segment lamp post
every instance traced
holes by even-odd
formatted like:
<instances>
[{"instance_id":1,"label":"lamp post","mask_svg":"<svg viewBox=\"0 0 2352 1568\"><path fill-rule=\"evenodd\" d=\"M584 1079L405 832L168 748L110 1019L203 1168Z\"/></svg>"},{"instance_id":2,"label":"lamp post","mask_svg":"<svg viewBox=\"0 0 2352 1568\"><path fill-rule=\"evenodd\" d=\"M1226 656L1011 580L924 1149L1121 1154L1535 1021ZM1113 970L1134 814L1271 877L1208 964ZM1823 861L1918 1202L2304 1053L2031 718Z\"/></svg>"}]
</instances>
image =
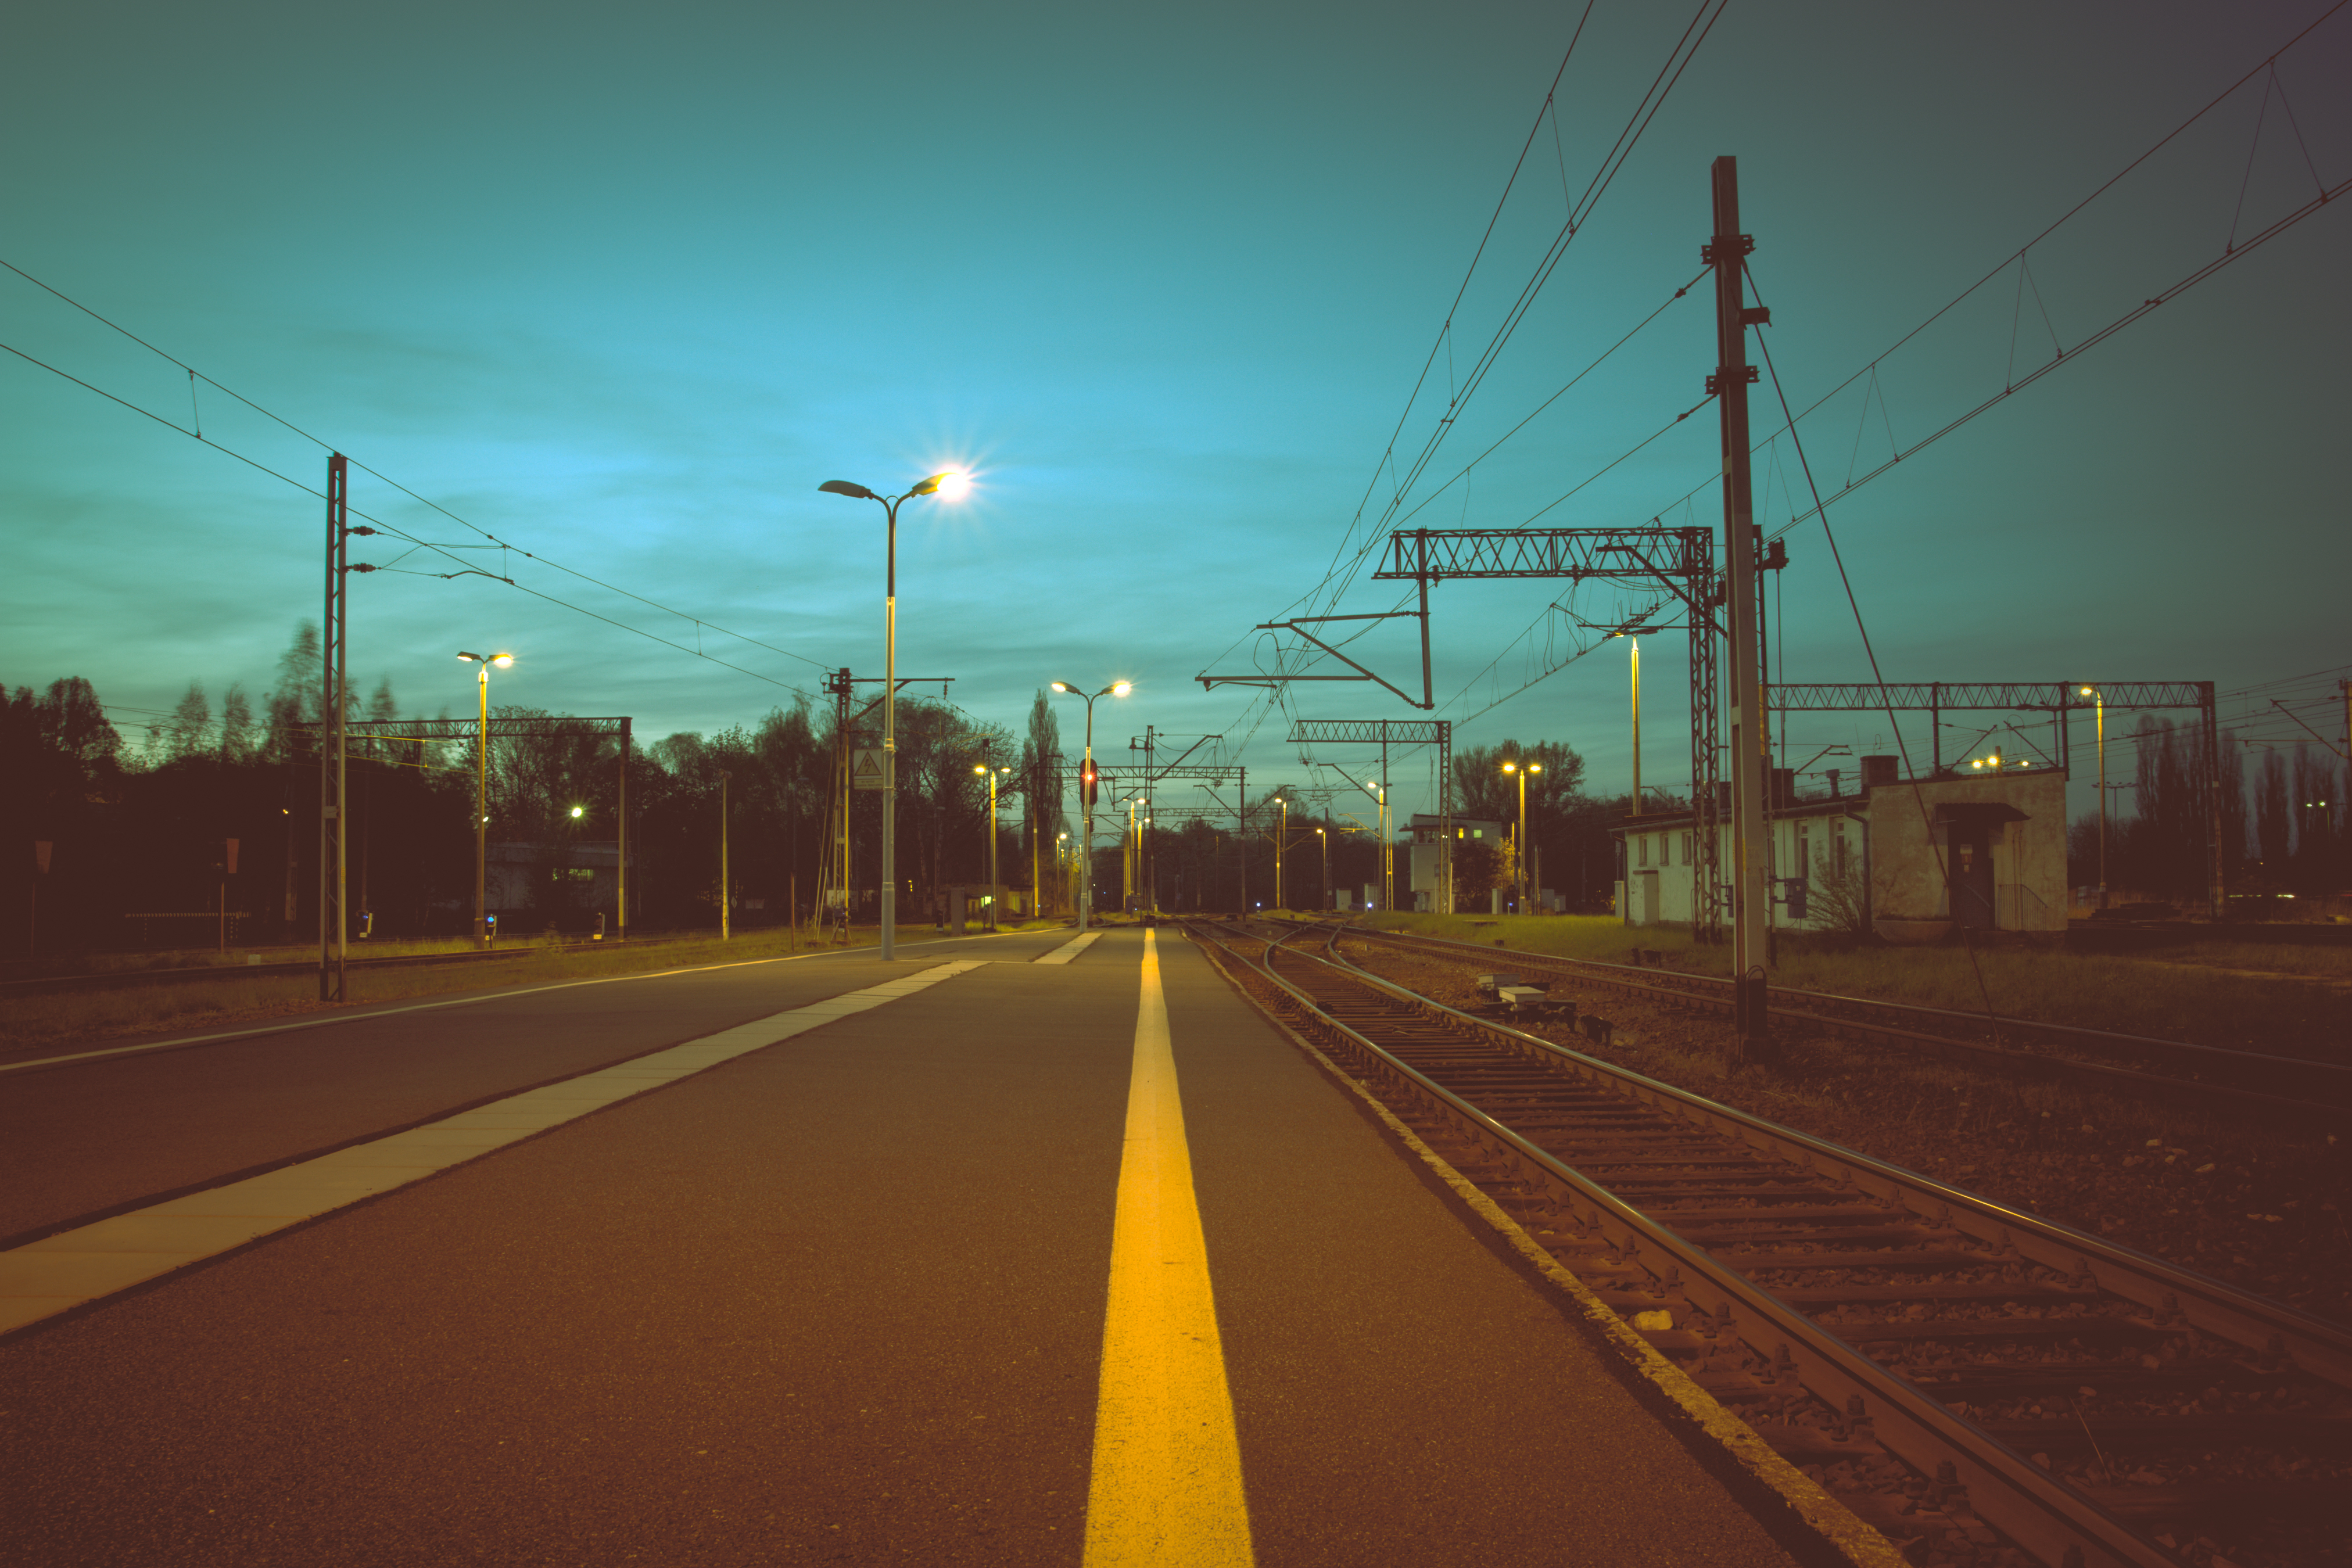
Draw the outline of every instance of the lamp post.
<instances>
[{"instance_id":1,"label":"lamp post","mask_svg":"<svg viewBox=\"0 0 2352 1568\"><path fill-rule=\"evenodd\" d=\"M1123 698L1132 691L1132 684L1122 680L1088 695L1070 682L1054 681L1050 689L1062 694L1080 696L1087 706L1086 737L1081 782L1083 824L1079 870L1080 884L1077 928L1082 933L1090 927L1093 870L1091 859L1095 769L1092 758L1091 738L1093 704L1105 695Z\"/></svg>"},{"instance_id":2,"label":"lamp post","mask_svg":"<svg viewBox=\"0 0 2352 1568\"><path fill-rule=\"evenodd\" d=\"M1122 902L1128 913L1133 911L1139 877L1139 832L1137 805L1144 798L1138 795L1129 797L1121 803L1126 807L1129 819L1123 846L1123 877Z\"/></svg>"},{"instance_id":3,"label":"lamp post","mask_svg":"<svg viewBox=\"0 0 2352 1568\"><path fill-rule=\"evenodd\" d=\"M2106 852L2108 811L2104 736L2104 695L2095 687L2086 685L2080 687L2079 695L2095 698L2099 812L2097 908L2103 912L2107 906L2107 884Z\"/></svg>"},{"instance_id":4,"label":"lamp post","mask_svg":"<svg viewBox=\"0 0 2352 1568\"><path fill-rule=\"evenodd\" d=\"M1381 851L1381 900L1383 910L1395 907L1393 882L1393 840L1385 793L1385 785L1356 780L1335 764L1324 764L1372 798L1377 805L1376 818Z\"/></svg>"},{"instance_id":5,"label":"lamp post","mask_svg":"<svg viewBox=\"0 0 2352 1568\"><path fill-rule=\"evenodd\" d=\"M513 655L503 653L485 655L461 651L456 655L462 661L478 664L479 737L476 810L477 849L474 907L474 935L478 948L488 947L486 904L488 688L490 667L509 668L514 662Z\"/></svg>"},{"instance_id":6,"label":"lamp post","mask_svg":"<svg viewBox=\"0 0 2352 1568\"><path fill-rule=\"evenodd\" d=\"M1528 775L1541 772L1540 764L1529 762L1524 766L1513 761L1505 761L1501 770L1517 776L1518 797L1518 818L1516 851L1519 914L1528 914L1529 848L1528 838L1526 785Z\"/></svg>"},{"instance_id":7,"label":"lamp post","mask_svg":"<svg viewBox=\"0 0 2352 1568\"><path fill-rule=\"evenodd\" d=\"M1631 652L1632 787L1632 815L1639 816L1641 812L1641 692L1638 637L1629 637Z\"/></svg>"},{"instance_id":8,"label":"lamp post","mask_svg":"<svg viewBox=\"0 0 2352 1568\"><path fill-rule=\"evenodd\" d=\"M989 800L986 861L990 889L984 928L992 933L997 929L998 872L997 865L997 786L999 774L1011 770L984 763L974 765L973 772L986 777Z\"/></svg>"},{"instance_id":9,"label":"lamp post","mask_svg":"<svg viewBox=\"0 0 2352 1568\"><path fill-rule=\"evenodd\" d=\"M1330 896L1328 841L1327 828L1319 826L1314 829L1319 841L1321 852L1321 903L1326 909L1330 908L1332 902Z\"/></svg>"},{"instance_id":10,"label":"lamp post","mask_svg":"<svg viewBox=\"0 0 2352 1568\"><path fill-rule=\"evenodd\" d=\"M1276 909L1280 912L1287 907L1284 900L1284 855L1286 846L1287 797L1278 795L1279 822L1276 843L1275 867L1276 873Z\"/></svg>"},{"instance_id":11,"label":"lamp post","mask_svg":"<svg viewBox=\"0 0 2352 1568\"><path fill-rule=\"evenodd\" d=\"M721 769L719 775L720 783L719 842L719 910L721 917L721 940L731 940L731 894L729 873L728 816L729 772Z\"/></svg>"},{"instance_id":12,"label":"lamp post","mask_svg":"<svg viewBox=\"0 0 2352 1568\"><path fill-rule=\"evenodd\" d=\"M895 637L896 630L895 549L897 510L903 502L917 496L940 495L948 499L958 498L969 489L969 478L958 471L947 471L926 477L898 497L887 497L854 482L832 480L819 486L820 492L873 500L885 507L887 526L886 567L886 649L882 845L879 959L886 962L894 959L896 893L895 862Z\"/></svg>"}]
</instances>

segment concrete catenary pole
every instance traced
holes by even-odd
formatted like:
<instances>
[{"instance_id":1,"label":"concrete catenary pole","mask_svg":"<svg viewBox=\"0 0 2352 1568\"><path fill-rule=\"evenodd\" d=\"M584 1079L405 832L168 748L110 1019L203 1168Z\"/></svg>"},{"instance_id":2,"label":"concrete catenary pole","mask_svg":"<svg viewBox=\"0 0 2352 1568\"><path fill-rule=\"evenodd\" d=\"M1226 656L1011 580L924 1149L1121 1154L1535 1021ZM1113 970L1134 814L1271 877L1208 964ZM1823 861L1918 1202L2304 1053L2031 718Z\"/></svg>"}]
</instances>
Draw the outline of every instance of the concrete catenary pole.
<instances>
[{"instance_id":1,"label":"concrete catenary pole","mask_svg":"<svg viewBox=\"0 0 2352 1568\"><path fill-rule=\"evenodd\" d=\"M1769 898L1766 801L1769 719L1763 702L1759 629L1758 540L1753 517L1747 388L1757 373L1744 354L1746 329L1769 318L1744 304L1744 256L1753 249L1752 237L1740 231L1736 158L1716 159L1712 171L1714 234L1703 256L1716 275L1718 350L1717 371L1706 385L1717 397L1720 418L1727 575L1725 623L1730 644L1730 744L1732 805L1733 965L1736 980L1735 1061L1769 1042L1766 1001Z\"/></svg>"}]
</instances>

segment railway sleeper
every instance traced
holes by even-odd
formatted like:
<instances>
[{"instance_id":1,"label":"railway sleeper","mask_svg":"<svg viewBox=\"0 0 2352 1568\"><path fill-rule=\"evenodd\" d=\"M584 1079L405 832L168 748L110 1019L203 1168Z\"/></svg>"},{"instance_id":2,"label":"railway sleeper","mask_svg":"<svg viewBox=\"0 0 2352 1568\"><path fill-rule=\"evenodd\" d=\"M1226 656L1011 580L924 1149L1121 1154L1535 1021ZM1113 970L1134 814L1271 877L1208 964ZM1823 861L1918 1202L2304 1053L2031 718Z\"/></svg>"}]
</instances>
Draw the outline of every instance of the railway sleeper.
<instances>
[{"instance_id":1,"label":"railway sleeper","mask_svg":"<svg viewBox=\"0 0 2352 1568\"><path fill-rule=\"evenodd\" d=\"M1932 1479L1866 1440L1873 1433L1856 1394L1849 1419L1805 1393L1816 1354L1800 1343L1797 1360L1784 1343L1775 1354L1762 1354L1752 1324L1743 1335L1733 1324L1727 1301L1714 1301L1714 1318L1683 1295L1671 1264L1659 1270L1644 1260L1643 1238L1626 1231L1613 1211L1564 1187L1506 1140L1465 1126L1444 1098L1344 1039L1334 1040L1335 1052L1411 1105L1442 1152L1462 1151L1457 1166L1469 1179L1490 1187L1508 1209L1543 1214L1552 1223L1531 1226L1569 1267L1622 1301L1615 1310L1662 1315L1634 1330L1744 1409L1852 1508L1890 1532L1916 1559L1979 1563L2021 1562L1977 1515L1950 1463L1921 1457L1920 1462L1937 1472ZM1797 1289L1832 1292L1893 1290L1916 1299L1927 1289L1958 1287L1946 1301L2010 1302L2020 1296L2069 1307L2093 1294L2089 1262L2076 1259L2074 1271L2041 1255L2029 1264L2004 1234L1979 1241L1980 1249L1921 1245L1893 1253L1817 1250L1804 1243L1824 1240L1817 1229L1787 1235L1798 1247L1757 1249L1759 1227L1737 1227L1728 1239L1750 1245L1712 1247L1716 1260L1778 1293L1782 1287L1757 1270L1790 1274ZM2164 1354L2140 1359L2161 1363L2217 1347L2165 1323L2179 1312L2168 1300L2148 1318L1961 1318L1872 1326L1897 1331L1890 1367L1928 1391L1966 1403L1960 1378L2028 1372L2062 1378L2115 1376L2116 1361L2082 1354L2084 1340L2126 1352L2156 1343ZM1857 1195L1851 1186L1824 1187L1811 1169L1817 1158L1708 1157L1717 1150L1660 1153L1656 1141L1639 1136L1645 1126L1665 1132L1673 1120L1705 1127L1713 1118L1681 1110L1670 1118L1612 1121L1608 1150L1591 1149L1594 1128L1559 1128L1544 1139L1576 1150L1601 1186L1671 1225L1673 1210L1658 1211L1659 1201L1706 1194L1738 1204L1806 1199L1852 1210ZM1503 1077L1512 1058L1540 1051L1469 1039L1396 1053L1438 1082L1476 1074ZM1959 1239L1948 1216L1929 1204L1928 1227L1909 1227L1906 1240ZM2166 1431L2165 1444L2196 1448L2176 1417L2139 1414L2118 1418ZM2303 1434L2315 1439L2352 1431L2352 1423L2330 1415ZM2053 1420L2040 1420L2025 1439L2072 1456L2051 1431ZM1954 1349L1969 1344L1995 1358L2006 1348L2023 1363L1970 1357L1955 1366ZM1489 1090L1494 1109L1523 1130L1530 1118ZM2077 1549L2057 1553L2063 1531L2045 1550L2053 1568L2083 1561ZM1843 1233L1849 1245L1874 1217L1865 1209ZM2252 1419L2275 1431L2280 1412L2266 1409ZM2074 1351L2063 1368L2049 1364L2052 1353ZM1824 1324L1842 1338L1864 1325ZM2264 1354L2265 1365L2290 1365L2284 1354ZM1659 1099L1636 1088L1625 1102ZM1573 1069L1590 1080L1604 1078L1599 1069ZM1963 1279L1905 1279L1906 1275L1959 1275ZM2134 1483L2152 1491L2145 1474L2135 1474ZM2168 1534L2158 1539L2168 1550L2179 1544ZM2053 1474L2053 1479L2077 1486L2077 1478ZM2205 1551L2220 1550L2210 1540L2197 1539ZM1912 1329L1940 1337L1906 1337ZM1916 1205L1887 1204L1897 1214Z\"/></svg>"}]
</instances>

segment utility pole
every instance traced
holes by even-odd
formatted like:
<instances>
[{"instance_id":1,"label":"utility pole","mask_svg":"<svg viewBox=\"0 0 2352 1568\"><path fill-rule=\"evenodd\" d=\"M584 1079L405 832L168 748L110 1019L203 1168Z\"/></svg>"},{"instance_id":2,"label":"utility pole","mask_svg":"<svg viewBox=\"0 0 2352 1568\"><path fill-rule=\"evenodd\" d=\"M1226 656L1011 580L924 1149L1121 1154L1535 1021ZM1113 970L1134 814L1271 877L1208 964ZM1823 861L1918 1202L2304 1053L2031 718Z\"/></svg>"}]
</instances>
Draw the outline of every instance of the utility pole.
<instances>
[{"instance_id":1,"label":"utility pole","mask_svg":"<svg viewBox=\"0 0 2352 1568\"><path fill-rule=\"evenodd\" d=\"M1753 238L1740 230L1736 158L1716 159L1712 170L1714 231L1702 259L1715 270L1717 313L1717 368L1706 387L1717 399L1720 416L1727 565L1726 623L1731 645L1729 702L1733 842L1731 862L1736 1029L1732 1057L1735 1063L1769 1046L1767 995L1769 883L1766 789L1769 725L1761 685L1759 626L1761 604L1751 486L1748 386L1758 375L1745 357L1747 327L1769 321L1768 312L1744 304L1744 256L1753 249Z\"/></svg>"},{"instance_id":2,"label":"utility pole","mask_svg":"<svg viewBox=\"0 0 2352 1568\"><path fill-rule=\"evenodd\" d=\"M840 914L835 941L845 945L848 940L850 894L850 856L851 754L848 704L855 686L850 669L845 666L826 675L825 690L835 698L835 726L836 751L835 775L837 787L837 803L835 816L838 832L834 846L835 873L833 888L820 888L820 900L837 893Z\"/></svg>"},{"instance_id":3,"label":"utility pole","mask_svg":"<svg viewBox=\"0 0 2352 1568\"><path fill-rule=\"evenodd\" d=\"M320 950L319 1000L340 1003L345 998L346 877L344 821L346 740L346 714L347 504L348 470L345 457L338 452L330 455L327 484L325 585L323 613L319 894Z\"/></svg>"},{"instance_id":4,"label":"utility pole","mask_svg":"<svg viewBox=\"0 0 2352 1568\"><path fill-rule=\"evenodd\" d=\"M721 940L731 940L731 897L729 874L728 806L730 774L723 769L719 773L720 790L719 813L719 909L721 919Z\"/></svg>"}]
</instances>

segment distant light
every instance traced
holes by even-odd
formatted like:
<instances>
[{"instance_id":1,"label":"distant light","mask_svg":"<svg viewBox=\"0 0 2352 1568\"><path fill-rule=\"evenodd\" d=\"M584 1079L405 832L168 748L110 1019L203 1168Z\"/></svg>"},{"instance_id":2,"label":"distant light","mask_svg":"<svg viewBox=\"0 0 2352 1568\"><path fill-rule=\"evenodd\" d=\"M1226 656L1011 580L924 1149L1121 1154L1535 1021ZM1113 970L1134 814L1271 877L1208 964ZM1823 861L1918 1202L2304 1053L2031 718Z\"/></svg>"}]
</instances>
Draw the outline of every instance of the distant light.
<instances>
[{"instance_id":1,"label":"distant light","mask_svg":"<svg viewBox=\"0 0 2352 1568\"><path fill-rule=\"evenodd\" d=\"M971 486L970 476L959 471L951 471L938 476L936 492L940 498L948 500L960 499L969 492Z\"/></svg>"},{"instance_id":2,"label":"distant light","mask_svg":"<svg viewBox=\"0 0 2352 1568\"><path fill-rule=\"evenodd\" d=\"M570 810L571 817L576 820L582 818L584 813L584 808L576 804Z\"/></svg>"},{"instance_id":3,"label":"distant light","mask_svg":"<svg viewBox=\"0 0 2352 1568\"><path fill-rule=\"evenodd\" d=\"M516 662L511 654L500 653L492 657L489 662L496 666L503 668L509 667Z\"/></svg>"},{"instance_id":4,"label":"distant light","mask_svg":"<svg viewBox=\"0 0 2352 1568\"><path fill-rule=\"evenodd\" d=\"M1132 684L1124 680L1114 684L1110 690L1113 695L1123 698L1132 691Z\"/></svg>"}]
</instances>

